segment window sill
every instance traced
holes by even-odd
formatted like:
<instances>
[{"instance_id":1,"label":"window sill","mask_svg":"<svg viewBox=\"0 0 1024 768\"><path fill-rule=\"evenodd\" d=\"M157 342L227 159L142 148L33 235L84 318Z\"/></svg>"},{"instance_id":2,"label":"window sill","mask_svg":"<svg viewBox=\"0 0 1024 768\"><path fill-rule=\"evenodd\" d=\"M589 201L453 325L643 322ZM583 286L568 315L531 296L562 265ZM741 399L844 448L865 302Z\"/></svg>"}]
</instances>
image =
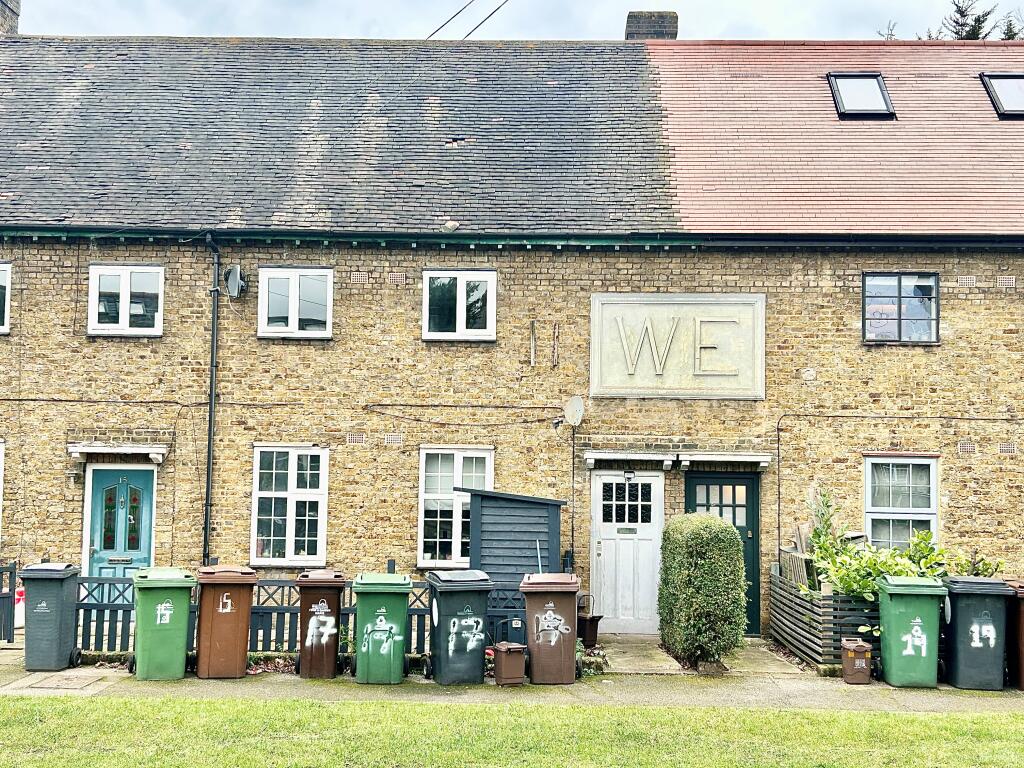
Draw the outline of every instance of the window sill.
<instances>
[{"instance_id":1,"label":"window sill","mask_svg":"<svg viewBox=\"0 0 1024 768\"><path fill-rule=\"evenodd\" d=\"M268 567L287 568L322 568L326 567L326 559L314 560L299 560L301 561L283 559L251 558L248 566L255 568L264 568Z\"/></svg>"},{"instance_id":2,"label":"window sill","mask_svg":"<svg viewBox=\"0 0 1024 768\"><path fill-rule=\"evenodd\" d=\"M107 330L87 329L87 336L99 338L158 338L163 336L162 329L143 331L145 332L121 330Z\"/></svg>"},{"instance_id":3,"label":"window sill","mask_svg":"<svg viewBox=\"0 0 1024 768\"><path fill-rule=\"evenodd\" d=\"M937 347L941 345L941 341L895 341L873 340L862 340L862 345L869 347L899 346L908 347Z\"/></svg>"},{"instance_id":4,"label":"window sill","mask_svg":"<svg viewBox=\"0 0 1024 768\"><path fill-rule=\"evenodd\" d=\"M496 334L481 336L471 336L459 334L443 334L431 333L431 334L421 334L421 340L429 342L447 341L452 342L478 342L491 343L496 342Z\"/></svg>"},{"instance_id":5,"label":"window sill","mask_svg":"<svg viewBox=\"0 0 1024 768\"><path fill-rule=\"evenodd\" d=\"M276 333L263 331L257 333L257 338L270 340L274 339L281 340L330 340L334 337L332 333L301 333L297 332L291 333Z\"/></svg>"},{"instance_id":6,"label":"window sill","mask_svg":"<svg viewBox=\"0 0 1024 768\"><path fill-rule=\"evenodd\" d=\"M470 566L469 562L457 563L449 561L427 561L417 560L417 570L468 570Z\"/></svg>"}]
</instances>

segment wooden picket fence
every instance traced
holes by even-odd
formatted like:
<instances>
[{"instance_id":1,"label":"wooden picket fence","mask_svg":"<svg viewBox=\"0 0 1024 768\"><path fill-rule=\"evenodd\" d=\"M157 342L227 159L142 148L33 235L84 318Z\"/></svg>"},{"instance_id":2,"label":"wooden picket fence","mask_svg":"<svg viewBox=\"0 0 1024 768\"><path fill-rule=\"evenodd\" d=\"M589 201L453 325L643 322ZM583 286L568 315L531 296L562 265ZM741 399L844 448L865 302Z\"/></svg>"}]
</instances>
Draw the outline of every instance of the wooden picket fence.
<instances>
[{"instance_id":1,"label":"wooden picket fence","mask_svg":"<svg viewBox=\"0 0 1024 768\"><path fill-rule=\"evenodd\" d=\"M857 631L860 626L877 626L879 622L877 603L871 603L844 595L802 590L798 584L782 576L777 563L773 564L770 583L770 631L773 638L807 663L824 666L841 664L841 640L847 637L855 637L871 643L874 658L878 658L879 639L869 632L864 633Z\"/></svg>"}]
</instances>

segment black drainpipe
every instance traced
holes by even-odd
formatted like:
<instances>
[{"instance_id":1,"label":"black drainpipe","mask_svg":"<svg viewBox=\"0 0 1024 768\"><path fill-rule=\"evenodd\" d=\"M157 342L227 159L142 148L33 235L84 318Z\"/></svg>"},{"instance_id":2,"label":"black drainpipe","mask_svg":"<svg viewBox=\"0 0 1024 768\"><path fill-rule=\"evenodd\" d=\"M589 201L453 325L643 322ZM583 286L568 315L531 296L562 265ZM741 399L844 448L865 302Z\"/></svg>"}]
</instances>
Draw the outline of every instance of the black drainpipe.
<instances>
[{"instance_id":1,"label":"black drainpipe","mask_svg":"<svg viewBox=\"0 0 1024 768\"><path fill-rule=\"evenodd\" d=\"M208 402L208 420L205 489L202 565L206 566L211 564L210 545L212 514L212 496L216 399L217 391L216 387L218 360L218 331L220 284L220 251L211 233L206 233L206 244L213 257L211 296L211 337Z\"/></svg>"}]
</instances>

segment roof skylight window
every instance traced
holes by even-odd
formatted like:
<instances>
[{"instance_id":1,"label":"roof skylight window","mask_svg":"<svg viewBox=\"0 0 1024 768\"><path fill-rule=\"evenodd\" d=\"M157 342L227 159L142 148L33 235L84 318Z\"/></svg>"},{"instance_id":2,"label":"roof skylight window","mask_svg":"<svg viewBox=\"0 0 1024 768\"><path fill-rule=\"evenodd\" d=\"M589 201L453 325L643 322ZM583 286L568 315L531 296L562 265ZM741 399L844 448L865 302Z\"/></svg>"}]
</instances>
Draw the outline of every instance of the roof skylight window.
<instances>
[{"instance_id":1,"label":"roof skylight window","mask_svg":"<svg viewBox=\"0 0 1024 768\"><path fill-rule=\"evenodd\" d=\"M895 114L881 74L877 72L829 72L828 79L838 114L842 117L894 117Z\"/></svg>"},{"instance_id":2,"label":"roof skylight window","mask_svg":"<svg viewBox=\"0 0 1024 768\"><path fill-rule=\"evenodd\" d=\"M1002 117L1024 117L1024 73L982 73L981 78L997 112Z\"/></svg>"}]
</instances>

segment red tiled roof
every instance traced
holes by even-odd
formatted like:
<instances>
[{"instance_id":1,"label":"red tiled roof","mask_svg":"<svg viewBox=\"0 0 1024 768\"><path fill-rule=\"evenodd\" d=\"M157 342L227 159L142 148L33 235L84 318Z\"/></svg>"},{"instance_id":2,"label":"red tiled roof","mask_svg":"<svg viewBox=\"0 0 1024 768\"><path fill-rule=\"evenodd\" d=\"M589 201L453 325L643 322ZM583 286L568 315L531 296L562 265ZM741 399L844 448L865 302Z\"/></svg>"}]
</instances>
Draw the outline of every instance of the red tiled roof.
<instances>
[{"instance_id":1,"label":"red tiled roof","mask_svg":"<svg viewBox=\"0 0 1024 768\"><path fill-rule=\"evenodd\" d=\"M650 41L647 45L663 111L663 133L669 156L669 183L681 229L701 233L886 234L1024 234L1024 120L999 119L978 75L984 71L1024 72L1024 43L892 42ZM876 71L882 72L898 119L894 120L839 120L826 77L829 71Z\"/></svg>"}]
</instances>

